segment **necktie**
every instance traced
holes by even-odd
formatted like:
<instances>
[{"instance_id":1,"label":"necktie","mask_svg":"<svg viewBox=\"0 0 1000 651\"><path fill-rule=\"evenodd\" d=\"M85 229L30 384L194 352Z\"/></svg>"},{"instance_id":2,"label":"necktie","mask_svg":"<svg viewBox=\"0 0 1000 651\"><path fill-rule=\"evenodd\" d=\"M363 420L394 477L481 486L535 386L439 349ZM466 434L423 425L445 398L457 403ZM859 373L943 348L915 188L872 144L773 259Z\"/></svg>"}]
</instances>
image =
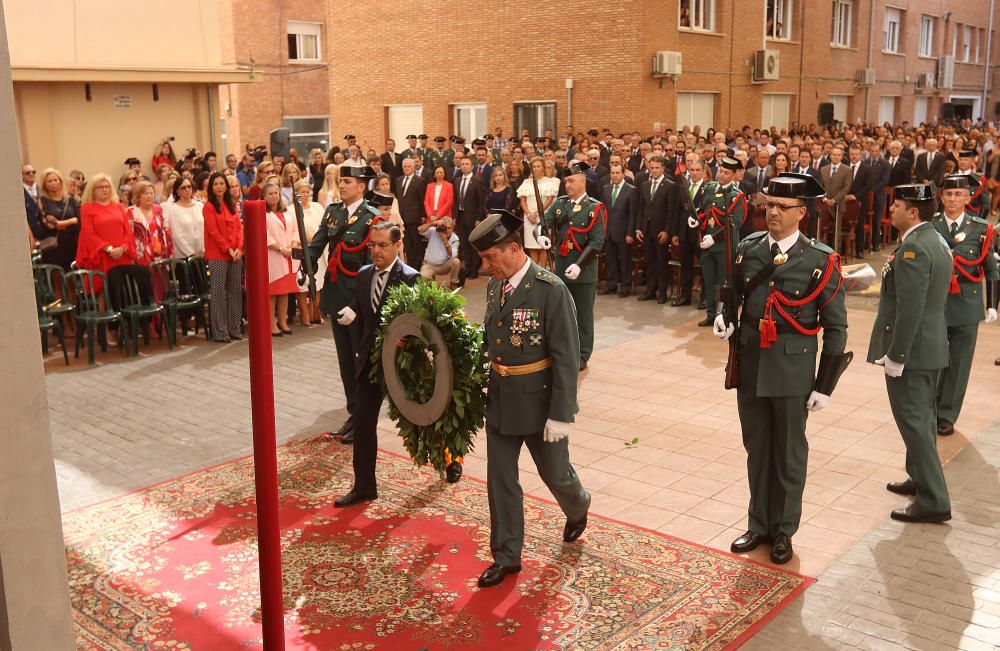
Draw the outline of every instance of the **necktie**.
<instances>
[{"instance_id":1,"label":"necktie","mask_svg":"<svg viewBox=\"0 0 1000 651\"><path fill-rule=\"evenodd\" d=\"M614 185L611 198L611 204L612 208L615 206L620 187L619 185Z\"/></svg>"},{"instance_id":2,"label":"necktie","mask_svg":"<svg viewBox=\"0 0 1000 651\"><path fill-rule=\"evenodd\" d=\"M481 163L477 168L477 174L478 176L482 176L483 169L483 165Z\"/></svg>"},{"instance_id":3,"label":"necktie","mask_svg":"<svg viewBox=\"0 0 1000 651\"><path fill-rule=\"evenodd\" d=\"M374 312L378 313L379 306L382 292L385 286L388 273L388 269L383 271L378 271L373 285L372 298L372 308Z\"/></svg>"},{"instance_id":4,"label":"necktie","mask_svg":"<svg viewBox=\"0 0 1000 651\"><path fill-rule=\"evenodd\" d=\"M777 242L776 242L771 245L770 253L773 260L776 256L780 254L780 250L779 246Z\"/></svg>"},{"instance_id":5,"label":"necktie","mask_svg":"<svg viewBox=\"0 0 1000 651\"><path fill-rule=\"evenodd\" d=\"M651 199L654 198L658 188L659 180L653 180L652 184L651 185Z\"/></svg>"},{"instance_id":6,"label":"necktie","mask_svg":"<svg viewBox=\"0 0 1000 651\"><path fill-rule=\"evenodd\" d=\"M839 166L837 165L833 165L832 167L831 165L831 170L830 177L833 178L836 174Z\"/></svg>"},{"instance_id":7,"label":"necktie","mask_svg":"<svg viewBox=\"0 0 1000 651\"><path fill-rule=\"evenodd\" d=\"M509 280L505 280L503 291L500 301L502 306L504 306L507 300L514 291L514 287Z\"/></svg>"},{"instance_id":8,"label":"necktie","mask_svg":"<svg viewBox=\"0 0 1000 651\"><path fill-rule=\"evenodd\" d=\"M764 180L765 172L764 168L759 168L757 188L759 192L764 186Z\"/></svg>"},{"instance_id":9,"label":"necktie","mask_svg":"<svg viewBox=\"0 0 1000 651\"><path fill-rule=\"evenodd\" d=\"M409 176L405 177L404 178L402 189L402 195L405 196L407 191L410 180Z\"/></svg>"},{"instance_id":10,"label":"necktie","mask_svg":"<svg viewBox=\"0 0 1000 651\"><path fill-rule=\"evenodd\" d=\"M892 158L890 162L891 163L891 167L895 167L897 158Z\"/></svg>"},{"instance_id":11,"label":"necktie","mask_svg":"<svg viewBox=\"0 0 1000 651\"><path fill-rule=\"evenodd\" d=\"M956 221L951 224L950 229L950 234L953 239L956 234L958 230L959 226L959 225L957 221Z\"/></svg>"},{"instance_id":12,"label":"necktie","mask_svg":"<svg viewBox=\"0 0 1000 651\"><path fill-rule=\"evenodd\" d=\"M689 194L692 200L693 200L697 192L698 186L697 184L693 183L692 182L689 186Z\"/></svg>"},{"instance_id":13,"label":"necktie","mask_svg":"<svg viewBox=\"0 0 1000 651\"><path fill-rule=\"evenodd\" d=\"M461 185L460 192L459 210L464 210L464 197L466 193L468 181L467 177L463 177L463 180Z\"/></svg>"}]
</instances>

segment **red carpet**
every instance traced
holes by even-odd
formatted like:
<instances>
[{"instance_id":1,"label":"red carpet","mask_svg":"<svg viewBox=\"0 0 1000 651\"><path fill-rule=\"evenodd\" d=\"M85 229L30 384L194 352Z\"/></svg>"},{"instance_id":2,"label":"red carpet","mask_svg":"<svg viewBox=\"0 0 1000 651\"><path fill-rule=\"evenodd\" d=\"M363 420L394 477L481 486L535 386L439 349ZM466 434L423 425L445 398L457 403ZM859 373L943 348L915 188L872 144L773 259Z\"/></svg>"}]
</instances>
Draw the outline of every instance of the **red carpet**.
<instances>
[{"instance_id":1,"label":"red carpet","mask_svg":"<svg viewBox=\"0 0 1000 651\"><path fill-rule=\"evenodd\" d=\"M526 498L526 541L523 572L496 589L478 590L474 579L489 563L489 519L485 484L466 478L454 486L441 482L433 472L416 468L407 460L382 453L378 465L380 498L364 507L336 509L332 503L350 484L350 449L317 436L279 448L287 647L323 651L366 649L411 650L422 649L733 649L807 586L810 579L614 521L593 517L581 544L565 545L560 538L564 518L555 504ZM256 612L258 597L252 460L240 459L69 514L63 520L79 649L156 649L212 651L262 648Z\"/></svg>"}]
</instances>

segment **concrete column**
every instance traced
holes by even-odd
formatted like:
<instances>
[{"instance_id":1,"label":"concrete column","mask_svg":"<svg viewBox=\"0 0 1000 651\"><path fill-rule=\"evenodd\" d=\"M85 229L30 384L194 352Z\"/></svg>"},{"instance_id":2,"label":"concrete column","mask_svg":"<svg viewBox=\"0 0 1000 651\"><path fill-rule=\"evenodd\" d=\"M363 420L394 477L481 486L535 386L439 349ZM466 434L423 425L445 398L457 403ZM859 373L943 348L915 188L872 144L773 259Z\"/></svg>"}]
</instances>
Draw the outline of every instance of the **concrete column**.
<instances>
[{"instance_id":1,"label":"concrete column","mask_svg":"<svg viewBox=\"0 0 1000 651\"><path fill-rule=\"evenodd\" d=\"M8 45L4 15L0 9L0 152L0 229L0 345L3 351L0 369L0 649L23 651L71 650L75 648L61 522L50 433L46 391L42 363L19 168L20 163Z\"/></svg>"}]
</instances>

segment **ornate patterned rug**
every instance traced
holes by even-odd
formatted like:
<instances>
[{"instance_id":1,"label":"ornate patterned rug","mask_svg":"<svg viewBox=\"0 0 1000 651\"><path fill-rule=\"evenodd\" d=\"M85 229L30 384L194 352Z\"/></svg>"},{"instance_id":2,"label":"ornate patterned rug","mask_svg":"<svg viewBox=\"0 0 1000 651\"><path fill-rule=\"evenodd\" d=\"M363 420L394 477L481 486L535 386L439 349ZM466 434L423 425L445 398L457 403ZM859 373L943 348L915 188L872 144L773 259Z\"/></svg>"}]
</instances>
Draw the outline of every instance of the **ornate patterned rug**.
<instances>
[{"instance_id":1,"label":"ornate patterned rug","mask_svg":"<svg viewBox=\"0 0 1000 651\"><path fill-rule=\"evenodd\" d=\"M362 507L335 509L332 501L351 484L350 449L318 436L279 448L286 640L288 649L336 650L499 649L735 649L813 580L619 522L593 516L580 544L565 545L560 538L565 517L554 503L526 497L526 539L522 572L497 588L478 590L475 577L489 564L489 517L485 484L466 478L452 486L406 459L382 453L378 462L379 499ZM244 458L65 515L64 530L79 649L243 650L263 648L256 610L259 602L252 459Z\"/></svg>"}]
</instances>

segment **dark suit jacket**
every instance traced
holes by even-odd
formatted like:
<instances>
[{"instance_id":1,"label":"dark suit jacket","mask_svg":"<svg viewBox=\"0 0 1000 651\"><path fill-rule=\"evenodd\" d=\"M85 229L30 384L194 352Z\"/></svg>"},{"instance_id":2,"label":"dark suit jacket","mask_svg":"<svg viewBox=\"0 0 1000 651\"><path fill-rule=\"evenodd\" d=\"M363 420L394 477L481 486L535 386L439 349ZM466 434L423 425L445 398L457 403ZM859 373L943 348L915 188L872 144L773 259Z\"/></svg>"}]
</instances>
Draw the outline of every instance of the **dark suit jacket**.
<instances>
[{"instance_id":1,"label":"dark suit jacket","mask_svg":"<svg viewBox=\"0 0 1000 651\"><path fill-rule=\"evenodd\" d=\"M915 165L915 182L919 183L923 183L927 181L932 181L939 187L945 174L947 160L947 156L941 152L936 152L932 163L928 166L928 160L929 153L925 152L918 156Z\"/></svg>"},{"instance_id":2,"label":"dark suit jacket","mask_svg":"<svg viewBox=\"0 0 1000 651\"><path fill-rule=\"evenodd\" d=\"M774 168L769 165L764 169L764 178L762 186L758 181L760 169L756 164L747 170L744 177L747 186L753 190L745 193L749 196L767 187L768 183L774 172Z\"/></svg>"},{"instance_id":3,"label":"dark suit jacket","mask_svg":"<svg viewBox=\"0 0 1000 651\"><path fill-rule=\"evenodd\" d=\"M602 186L602 192L600 196L607 209L607 238L617 243L624 243L626 236L635 236L636 227L640 204L638 190L624 180L613 207L611 202L613 186L610 182Z\"/></svg>"},{"instance_id":4,"label":"dark suit jacket","mask_svg":"<svg viewBox=\"0 0 1000 651\"><path fill-rule=\"evenodd\" d=\"M670 232L671 225L679 218L681 211L681 186L675 181L663 174L655 195L651 197L652 178L648 179L639 187L640 199L640 215L637 229L643 232L645 237L654 238L661 232Z\"/></svg>"},{"instance_id":5,"label":"dark suit jacket","mask_svg":"<svg viewBox=\"0 0 1000 651\"><path fill-rule=\"evenodd\" d=\"M862 161L859 163L857 171L850 185L848 194L854 195L860 202L860 215L859 220L864 222L869 206L869 193L874 190L873 183L873 170ZM850 171L850 165L847 170Z\"/></svg>"},{"instance_id":6,"label":"dark suit jacket","mask_svg":"<svg viewBox=\"0 0 1000 651\"><path fill-rule=\"evenodd\" d=\"M483 164L483 168L481 174L479 171L479 164L474 162L473 169L473 174L479 178L485 184L489 187L490 179L492 174L493 168L492 164L488 163Z\"/></svg>"},{"instance_id":7,"label":"dark suit jacket","mask_svg":"<svg viewBox=\"0 0 1000 651\"><path fill-rule=\"evenodd\" d=\"M890 167L888 161L881 157L870 159L867 164L871 177L872 192L884 194L889 182L890 172Z\"/></svg>"},{"instance_id":8,"label":"dark suit jacket","mask_svg":"<svg viewBox=\"0 0 1000 651\"><path fill-rule=\"evenodd\" d=\"M629 170L636 174L644 168L644 162L641 154L636 154L630 154L626 164Z\"/></svg>"},{"instance_id":9,"label":"dark suit jacket","mask_svg":"<svg viewBox=\"0 0 1000 651\"><path fill-rule=\"evenodd\" d=\"M895 187L898 185L909 184L911 181L911 169L913 161L900 156L895 166L891 166L888 181L888 186Z\"/></svg>"},{"instance_id":10,"label":"dark suit jacket","mask_svg":"<svg viewBox=\"0 0 1000 651\"><path fill-rule=\"evenodd\" d=\"M693 229L689 228L687 224L688 217L693 216L697 217L696 212L704 197L705 191L709 181L703 180L700 186L692 199L690 195L690 190L691 180L687 175L683 175L678 178L680 189L680 193L681 209L678 216L671 225L670 232L671 236L675 236L682 237L688 235L695 235Z\"/></svg>"},{"instance_id":11,"label":"dark suit jacket","mask_svg":"<svg viewBox=\"0 0 1000 651\"><path fill-rule=\"evenodd\" d=\"M405 180L405 176L400 176L394 185L394 193L397 199L400 213L404 223L410 225L420 225L425 219L426 215L424 205L426 182L421 178L414 174L404 197L402 187Z\"/></svg>"},{"instance_id":12,"label":"dark suit jacket","mask_svg":"<svg viewBox=\"0 0 1000 651\"><path fill-rule=\"evenodd\" d=\"M402 165L403 157L399 152L393 153L386 152L380 155L381 166L382 170L389 175L393 186L396 180L402 173Z\"/></svg>"},{"instance_id":13,"label":"dark suit jacket","mask_svg":"<svg viewBox=\"0 0 1000 651\"><path fill-rule=\"evenodd\" d=\"M360 335L360 346L355 352L355 363L356 377L361 377L369 371L371 354L378 328L381 324L380 311L385 302L390 288L397 285L404 284L412 287L420 276L419 272L407 265L397 258L391 269L380 299L379 314L372 309L371 300L372 284L375 273L375 267L372 263L362 267L358 273L355 295L349 307L358 315L352 326L356 327Z\"/></svg>"},{"instance_id":14,"label":"dark suit jacket","mask_svg":"<svg viewBox=\"0 0 1000 651\"><path fill-rule=\"evenodd\" d=\"M473 173L469 181L463 203L460 203L461 186L463 177L459 175L453 182L454 190L454 215L467 224L475 220L482 220L486 213L486 202L489 193L488 186ZM464 208L464 213L459 214L460 206Z\"/></svg>"},{"instance_id":15,"label":"dark suit jacket","mask_svg":"<svg viewBox=\"0 0 1000 651\"><path fill-rule=\"evenodd\" d=\"M47 229L43 226L41 210L39 205L26 189L22 188L26 213L27 222L35 239L40 240L50 234Z\"/></svg>"}]
</instances>

